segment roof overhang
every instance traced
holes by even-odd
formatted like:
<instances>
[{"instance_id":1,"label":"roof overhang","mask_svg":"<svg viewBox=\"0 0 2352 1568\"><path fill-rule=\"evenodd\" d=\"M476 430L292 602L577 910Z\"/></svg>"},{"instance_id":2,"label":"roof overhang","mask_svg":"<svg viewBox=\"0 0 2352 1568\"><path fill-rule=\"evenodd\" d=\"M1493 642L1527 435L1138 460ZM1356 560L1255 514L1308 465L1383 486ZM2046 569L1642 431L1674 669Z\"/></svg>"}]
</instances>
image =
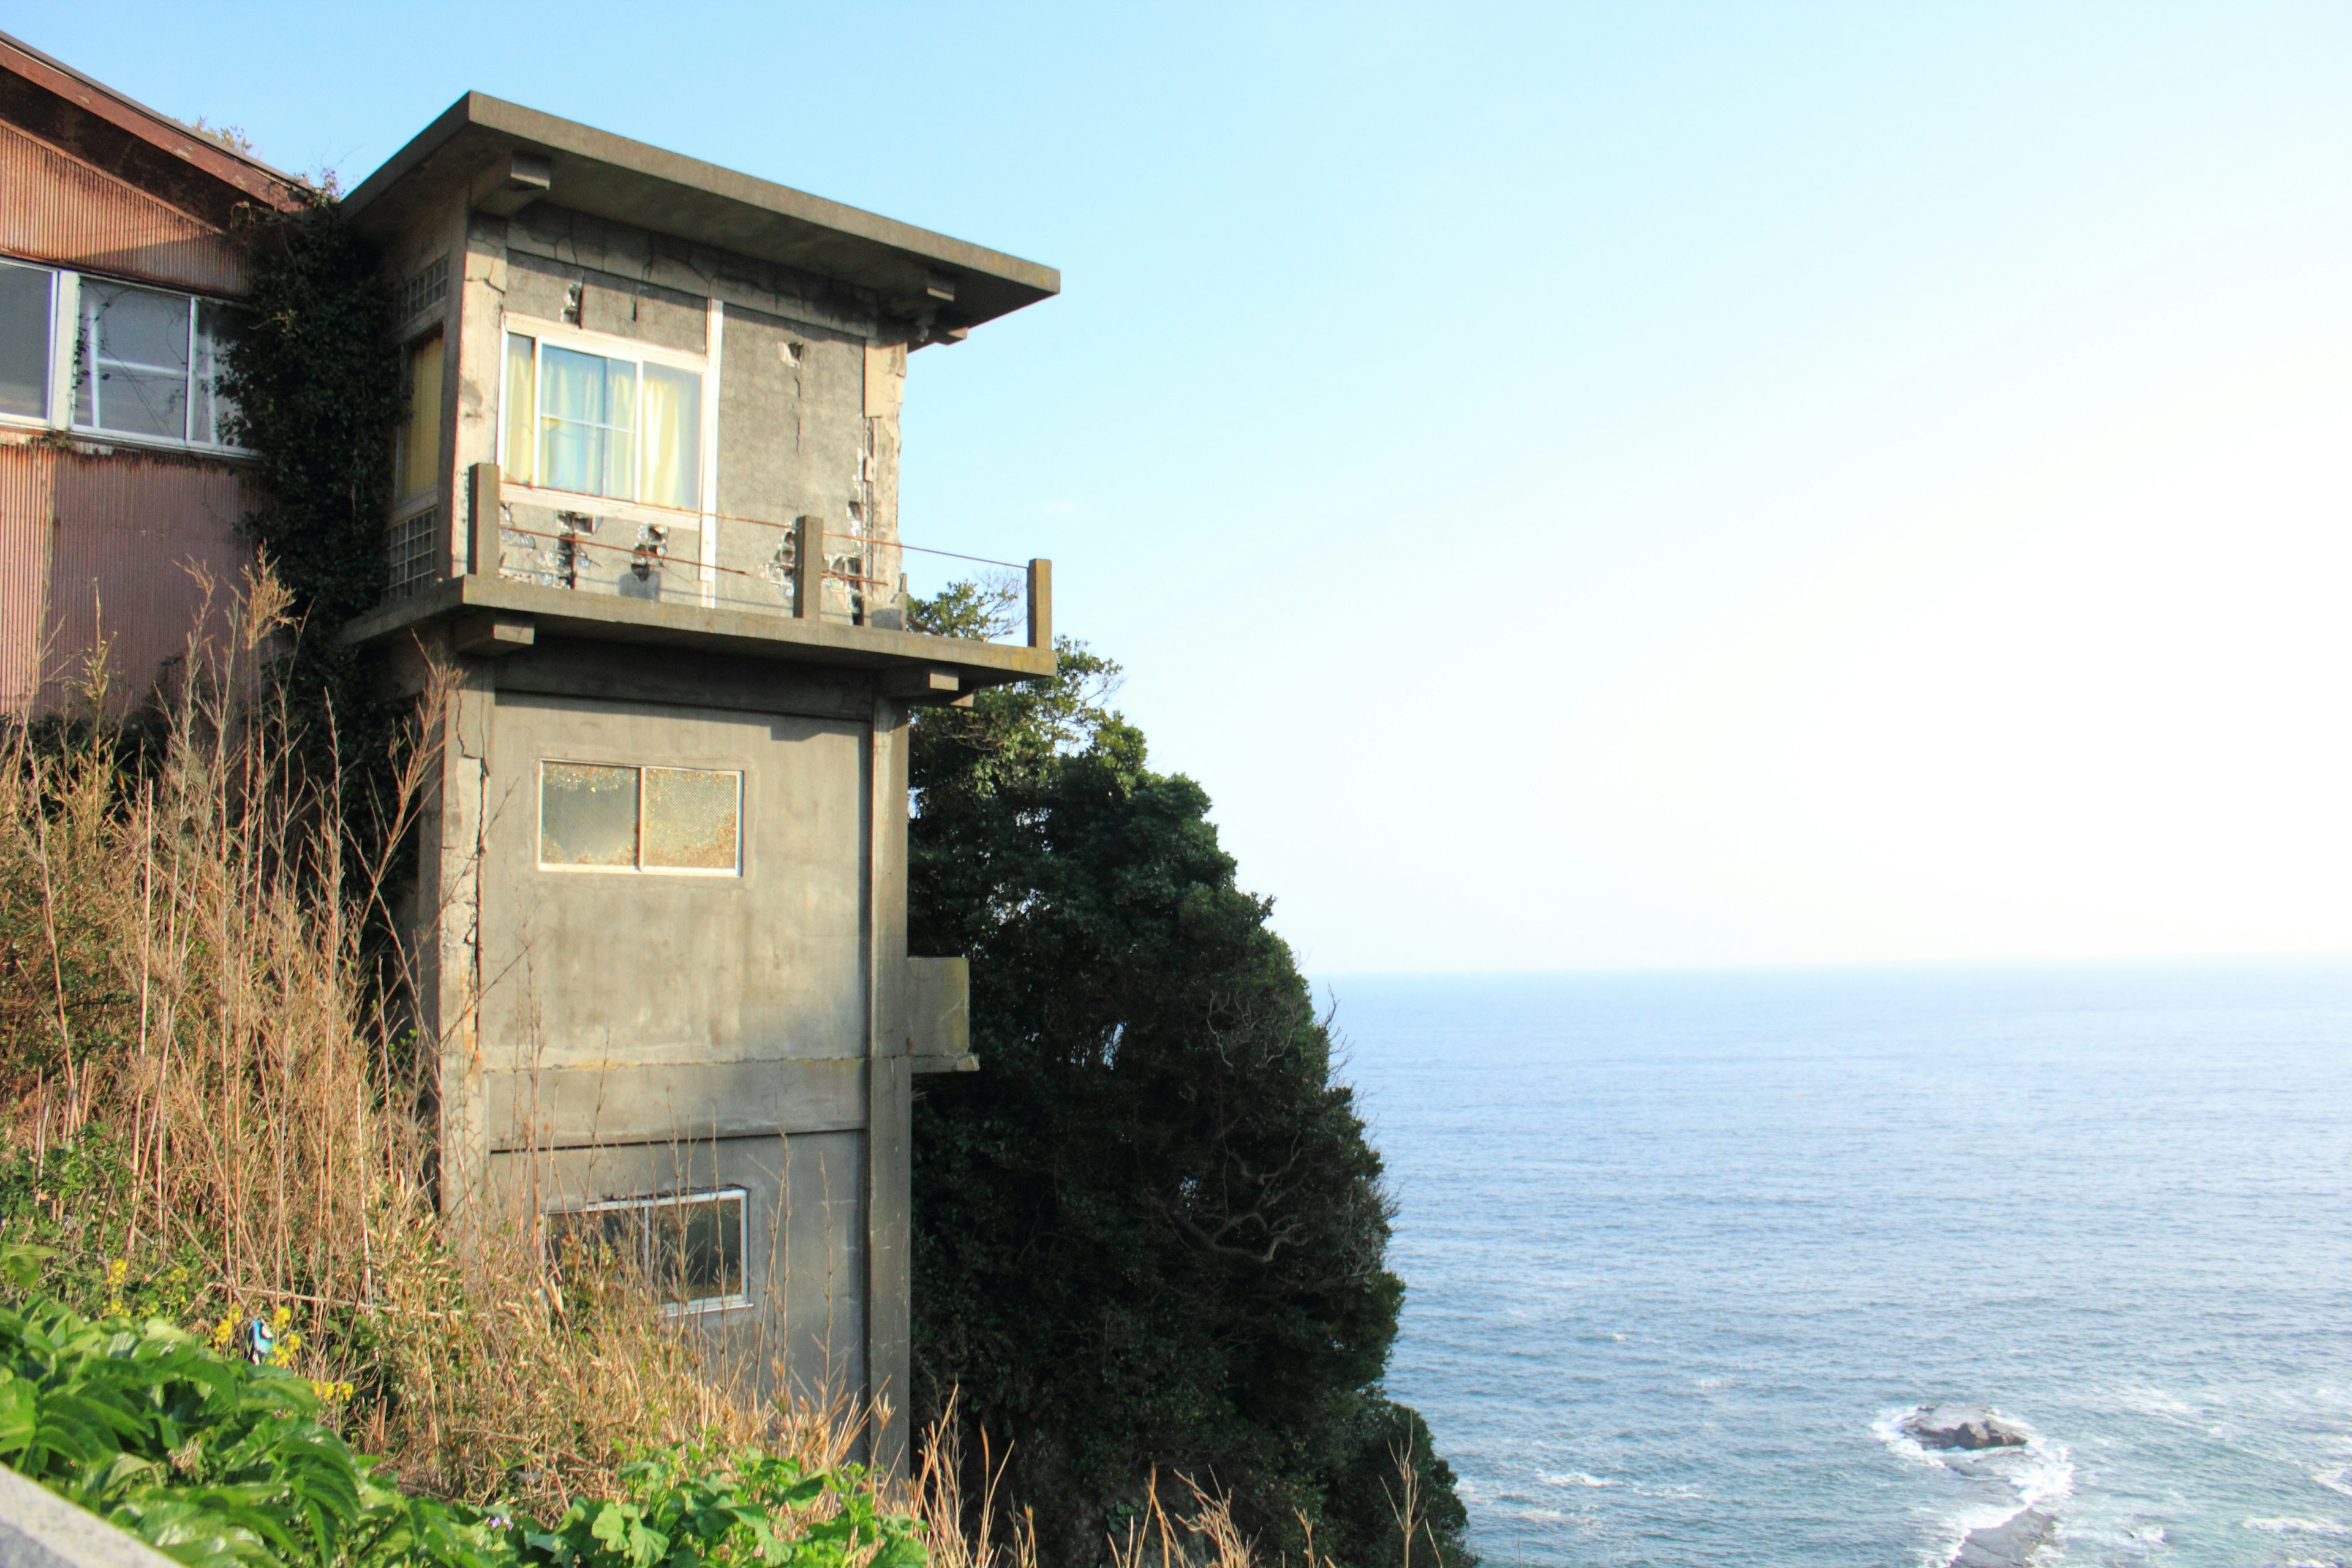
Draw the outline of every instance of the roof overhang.
<instances>
[{"instance_id":1,"label":"roof overhang","mask_svg":"<svg viewBox=\"0 0 2352 1568\"><path fill-rule=\"evenodd\" d=\"M342 208L362 232L382 238L404 230L459 188L477 207L510 212L530 199L794 268L874 291L890 315L951 335L1059 292L1057 270L479 93L467 93L352 192Z\"/></svg>"},{"instance_id":2,"label":"roof overhang","mask_svg":"<svg viewBox=\"0 0 2352 1568\"><path fill-rule=\"evenodd\" d=\"M250 203L288 211L308 198L304 183L182 122L153 110L5 33L0 33L0 116L92 165L223 231L229 226L237 207Z\"/></svg>"}]
</instances>

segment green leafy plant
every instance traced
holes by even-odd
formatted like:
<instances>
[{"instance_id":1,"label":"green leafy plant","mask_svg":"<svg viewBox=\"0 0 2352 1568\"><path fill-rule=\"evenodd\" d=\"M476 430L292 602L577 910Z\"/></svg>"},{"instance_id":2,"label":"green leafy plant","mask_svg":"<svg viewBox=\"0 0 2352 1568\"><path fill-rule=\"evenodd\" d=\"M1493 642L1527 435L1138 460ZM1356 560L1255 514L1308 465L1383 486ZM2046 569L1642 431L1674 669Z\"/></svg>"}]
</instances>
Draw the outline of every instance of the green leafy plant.
<instances>
[{"instance_id":1,"label":"green leafy plant","mask_svg":"<svg viewBox=\"0 0 2352 1568\"><path fill-rule=\"evenodd\" d=\"M188 1332L159 1320L87 1319L47 1300L0 1310L0 1461L193 1568L921 1568L927 1558L919 1523L881 1507L867 1477L856 1467L814 1471L790 1458L709 1440L653 1453L622 1470L623 1497L578 1500L545 1528L517 1511L404 1495L321 1422L318 1391L294 1373L223 1357ZM35 1291L49 1249L20 1245L0 1249L0 1278L18 1292Z\"/></svg>"}]
</instances>

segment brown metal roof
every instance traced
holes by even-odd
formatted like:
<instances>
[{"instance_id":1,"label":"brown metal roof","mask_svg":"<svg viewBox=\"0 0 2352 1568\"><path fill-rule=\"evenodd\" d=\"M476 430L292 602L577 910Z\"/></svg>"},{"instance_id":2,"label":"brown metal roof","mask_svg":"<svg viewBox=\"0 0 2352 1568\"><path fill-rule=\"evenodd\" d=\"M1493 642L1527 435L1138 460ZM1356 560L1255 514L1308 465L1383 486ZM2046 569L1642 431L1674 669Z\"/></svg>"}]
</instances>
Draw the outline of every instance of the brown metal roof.
<instances>
[{"instance_id":1,"label":"brown metal roof","mask_svg":"<svg viewBox=\"0 0 2352 1568\"><path fill-rule=\"evenodd\" d=\"M8 35L0 32L0 117L90 164L219 228L226 228L238 205L255 201L285 211L303 199L304 183L117 91Z\"/></svg>"}]
</instances>

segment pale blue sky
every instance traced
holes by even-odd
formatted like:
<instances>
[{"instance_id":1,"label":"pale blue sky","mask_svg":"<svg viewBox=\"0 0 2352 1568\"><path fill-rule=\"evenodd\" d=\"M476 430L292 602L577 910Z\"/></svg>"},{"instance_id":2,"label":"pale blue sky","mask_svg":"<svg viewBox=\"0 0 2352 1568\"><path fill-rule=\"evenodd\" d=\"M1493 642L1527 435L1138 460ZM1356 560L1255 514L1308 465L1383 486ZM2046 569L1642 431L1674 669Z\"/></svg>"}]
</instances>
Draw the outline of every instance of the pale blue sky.
<instances>
[{"instance_id":1,"label":"pale blue sky","mask_svg":"<svg viewBox=\"0 0 2352 1568\"><path fill-rule=\"evenodd\" d=\"M1123 701L1167 766L1201 778L1250 885L1278 896L1276 922L1318 972L2352 951L2352 754L2344 698L2352 639L2352 7L2335 5L939 6L0 4L1 26L168 112L242 125L273 162L355 180L472 87L1061 267L1066 295L914 360L904 527L914 542L1056 561L1059 621L1129 666Z\"/></svg>"}]
</instances>

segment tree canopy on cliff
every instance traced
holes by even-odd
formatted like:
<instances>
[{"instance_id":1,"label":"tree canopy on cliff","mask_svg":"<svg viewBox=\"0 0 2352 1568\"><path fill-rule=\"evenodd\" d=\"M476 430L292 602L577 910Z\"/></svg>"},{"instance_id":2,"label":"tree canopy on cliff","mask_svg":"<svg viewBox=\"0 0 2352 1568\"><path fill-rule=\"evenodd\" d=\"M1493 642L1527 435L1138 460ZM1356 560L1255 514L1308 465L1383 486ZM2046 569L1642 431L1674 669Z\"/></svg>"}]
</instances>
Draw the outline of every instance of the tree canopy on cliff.
<instances>
[{"instance_id":1,"label":"tree canopy on cliff","mask_svg":"<svg viewBox=\"0 0 2352 1568\"><path fill-rule=\"evenodd\" d=\"M1066 641L1055 680L981 693L971 710L928 709L913 727L910 900L914 952L971 956L976 1074L925 1079L915 1120L915 1347L919 1415L935 1414L950 1390L1008 1465L1003 1499L1033 1513L1049 1563L1088 1563L1132 1510L1154 1465L1231 1494L1239 1518L1276 1550L1296 1551L1311 1525L1318 1552L1350 1568L1401 1563L1400 1509L1415 1511L1413 1556L1462 1563L1465 1515L1420 1417L1380 1389L1404 1289L1384 1265L1390 1211L1350 1090L1332 1078L1331 1042L1286 945L1266 927L1272 903L1239 889L1197 783L1149 769L1143 735L1105 705L1117 667ZM964 587L923 607L924 628L974 636L1004 603Z\"/></svg>"}]
</instances>

